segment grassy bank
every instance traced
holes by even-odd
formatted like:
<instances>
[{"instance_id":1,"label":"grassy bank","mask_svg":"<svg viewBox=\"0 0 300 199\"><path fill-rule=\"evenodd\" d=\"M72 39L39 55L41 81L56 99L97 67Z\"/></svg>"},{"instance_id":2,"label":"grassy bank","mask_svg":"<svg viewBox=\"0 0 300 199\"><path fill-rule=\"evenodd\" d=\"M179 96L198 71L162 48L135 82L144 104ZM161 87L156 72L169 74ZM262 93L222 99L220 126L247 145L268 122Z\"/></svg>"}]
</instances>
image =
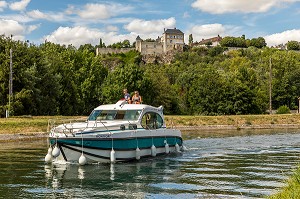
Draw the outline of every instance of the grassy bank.
<instances>
[{"instance_id":1,"label":"grassy bank","mask_svg":"<svg viewBox=\"0 0 300 199\"><path fill-rule=\"evenodd\" d=\"M292 124L296 125L300 124L300 114L285 114L283 115L235 115L213 116L166 116L166 120L167 124L171 125L173 120L174 126L199 126L220 125L229 125L239 127L255 125L285 125Z\"/></svg>"},{"instance_id":2,"label":"grassy bank","mask_svg":"<svg viewBox=\"0 0 300 199\"><path fill-rule=\"evenodd\" d=\"M21 117L0 118L0 134L30 134L43 132L47 132L48 122L51 119L53 119L61 121L70 119L77 119L81 117L53 116L37 116L33 117L29 116L23 116Z\"/></svg>"},{"instance_id":3,"label":"grassy bank","mask_svg":"<svg viewBox=\"0 0 300 199\"><path fill-rule=\"evenodd\" d=\"M167 127L186 127L205 128L210 127L213 129L224 128L228 126L232 129L240 129L248 127L253 128L259 128L260 126L264 126L264 128L269 128L278 127L282 126L283 128L296 127L300 126L300 114L287 114L283 115L242 115L220 116L165 116ZM22 117L0 118L0 134L31 134L37 132L46 132L48 124L49 119L59 120L60 121L75 120L81 118L87 118L84 116L38 116L34 117L28 116L24 116Z\"/></svg>"},{"instance_id":4,"label":"grassy bank","mask_svg":"<svg viewBox=\"0 0 300 199\"><path fill-rule=\"evenodd\" d=\"M294 172L292 176L288 179L285 186L279 190L279 192L275 194L270 196L269 199L299 199L300 197L300 167L298 167Z\"/></svg>"}]
</instances>

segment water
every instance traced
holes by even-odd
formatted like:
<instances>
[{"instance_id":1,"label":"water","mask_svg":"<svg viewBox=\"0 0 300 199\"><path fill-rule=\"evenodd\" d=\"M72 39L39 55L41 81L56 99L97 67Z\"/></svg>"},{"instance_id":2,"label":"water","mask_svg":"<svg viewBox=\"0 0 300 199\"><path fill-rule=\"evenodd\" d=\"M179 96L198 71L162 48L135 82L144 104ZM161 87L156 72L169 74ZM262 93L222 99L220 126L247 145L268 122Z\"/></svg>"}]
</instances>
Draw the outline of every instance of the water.
<instances>
[{"instance_id":1,"label":"water","mask_svg":"<svg viewBox=\"0 0 300 199\"><path fill-rule=\"evenodd\" d=\"M0 143L0 198L126 198L250 198L262 198L273 193L280 187L284 186L284 181L291 173L292 169L296 168L300 160L300 132L290 132L277 130L277 132L237 131L227 133L213 132L206 134L195 132L186 133L185 145L189 149L181 155L162 156L137 162L110 164L99 164L82 166L74 165L63 165L57 166L44 164L43 159L47 152L47 140L31 141L25 141L14 143Z\"/></svg>"}]
</instances>

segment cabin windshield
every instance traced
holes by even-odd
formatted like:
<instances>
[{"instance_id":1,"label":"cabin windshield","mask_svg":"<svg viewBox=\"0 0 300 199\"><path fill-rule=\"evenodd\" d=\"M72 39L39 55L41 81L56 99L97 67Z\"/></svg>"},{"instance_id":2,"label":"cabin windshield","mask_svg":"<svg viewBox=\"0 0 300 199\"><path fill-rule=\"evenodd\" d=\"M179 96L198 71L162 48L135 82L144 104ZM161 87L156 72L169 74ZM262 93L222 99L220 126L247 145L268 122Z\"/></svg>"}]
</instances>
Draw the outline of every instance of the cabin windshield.
<instances>
[{"instance_id":1,"label":"cabin windshield","mask_svg":"<svg viewBox=\"0 0 300 199\"><path fill-rule=\"evenodd\" d=\"M140 110L94 110L90 115L88 119L89 121L104 120L137 120L139 117L142 111Z\"/></svg>"}]
</instances>

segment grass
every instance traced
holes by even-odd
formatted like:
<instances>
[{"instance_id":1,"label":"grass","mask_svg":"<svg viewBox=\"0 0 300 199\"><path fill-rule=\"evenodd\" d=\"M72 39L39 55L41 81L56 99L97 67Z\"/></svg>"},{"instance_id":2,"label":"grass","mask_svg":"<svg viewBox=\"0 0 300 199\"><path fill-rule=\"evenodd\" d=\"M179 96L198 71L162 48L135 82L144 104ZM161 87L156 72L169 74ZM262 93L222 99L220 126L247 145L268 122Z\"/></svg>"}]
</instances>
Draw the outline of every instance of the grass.
<instances>
[{"instance_id":1,"label":"grass","mask_svg":"<svg viewBox=\"0 0 300 199\"><path fill-rule=\"evenodd\" d=\"M176 126L196 126L219 125L233 125L237 127L251 125L266 125L277 124L281 125L286 124L296 124L294 125L300 124L300 114L287 114L281 115L274 115L235 115L213 116L166 116L166 120L167 126L172 126L172 122Z\"/></svg>"},{"instance_id":2,"label":"grass","mask_svg":"<svg viewBox=\"0 0 300 199\"><path fill-rule=\"evenodd\" d=\"M48 123L49 119L63 120L72 119L76 119L80 118L75 116L71 117L65 116L32 116L34 117L28 116L24 116L22 117L1 118L0 119L0 134L32 134L38 132L47 132Z\"/></svg>"},{"instance_id":3,"label":"grass","mask_svg":"<svg viewBox=\"0 0 300 199\"><path fill-rule=\"evenodd\" d=\"M235 126L238 130L241 126L262 125L274 125L278 124L280 125L289 124L300 125L300 114L286 114L284 115L235 115L213 116L187 116L169 115L165 116L167 127L179 127L192 126L197 127L213 125L230 125ZM69 119L74 120L81 118L86 118L86 116L26 116L20 117L0 118L0 134L14 134L18 133L27 134L31 134L37 132L47 132L48 120L51 119L60 120L60 121Z\"/></svg>"},{"instance_id":4,"label":"grass","mask_svg":"<svg viewBox=\"0 0 300 199\"><path fill-rule=\"evenodd\" d=\"M272 199L299 199L300 197L300 166L298 166L298 168L294 171L293 175L289 178L285 184L287 185L285 186L279 190L279 192L274 194L267 198Z\"/></svg>"}]
</instances>

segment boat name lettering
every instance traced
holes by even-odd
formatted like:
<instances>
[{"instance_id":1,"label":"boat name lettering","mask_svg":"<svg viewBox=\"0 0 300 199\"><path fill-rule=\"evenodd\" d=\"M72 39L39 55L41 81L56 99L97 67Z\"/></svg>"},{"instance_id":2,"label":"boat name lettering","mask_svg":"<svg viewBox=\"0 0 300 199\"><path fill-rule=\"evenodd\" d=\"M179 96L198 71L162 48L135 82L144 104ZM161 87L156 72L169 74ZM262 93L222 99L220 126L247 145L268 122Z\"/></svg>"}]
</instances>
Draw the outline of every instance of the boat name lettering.
<instances>
[{"instance_id":1,"label":"boat name lettering","mask_svg":"<svg viewBox=\"0 0 300 199\"><path fill-rule=\"evenodd\" d=\"M112 136L109 134L97 134L96 137L99 138L108 138Z\"/></svg>"}]
</instances>

